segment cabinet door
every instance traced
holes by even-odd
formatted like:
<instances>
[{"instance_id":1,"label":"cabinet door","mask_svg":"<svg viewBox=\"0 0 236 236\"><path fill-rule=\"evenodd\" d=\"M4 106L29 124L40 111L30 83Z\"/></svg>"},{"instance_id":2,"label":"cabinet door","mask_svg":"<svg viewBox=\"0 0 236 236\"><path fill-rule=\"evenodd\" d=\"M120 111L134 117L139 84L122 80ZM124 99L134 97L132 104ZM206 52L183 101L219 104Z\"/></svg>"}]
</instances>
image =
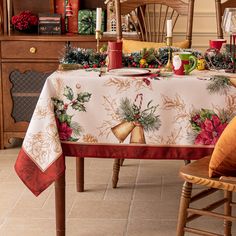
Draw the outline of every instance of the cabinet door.
<instances>
[{"instance_id":1,"label":"cabinet door","mask_svg":"<svg viewBox=\"0 0 236 236\"><path fill-rule=\"evenodd\" d=\"M33 112L40 93L46 79L51 73L57 69L59 63L49 62L37 63L31 62L26 63L2 63L2 79L3 97L2 101L3 109L3 132L25 132L27 128Z\"/></svg>"}]
</instances>

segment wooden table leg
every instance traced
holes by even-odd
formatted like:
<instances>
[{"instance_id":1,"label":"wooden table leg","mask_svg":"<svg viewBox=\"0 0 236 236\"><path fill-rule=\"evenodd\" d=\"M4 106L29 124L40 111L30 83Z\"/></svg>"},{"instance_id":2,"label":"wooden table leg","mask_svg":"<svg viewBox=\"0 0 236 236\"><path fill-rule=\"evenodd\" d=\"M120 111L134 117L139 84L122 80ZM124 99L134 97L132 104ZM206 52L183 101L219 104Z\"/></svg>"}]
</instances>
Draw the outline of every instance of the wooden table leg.
<instances>
[{"instance_id":1,"label":"wooden table leg","mask_svg":"<svg viewBox=\"0 0 236 236\"><path fill-rule=\"evenodd\" d=\"M117 186L118 181L119 177L120 165L120 159L114 159L113 167L113 171L112 184L113 188L116 188Z\"/></svg>"},{"instance_id":2,"label":"wooden table leg","mask_svg":"<svg viewBox=\"0 0 236 236\"><path fill-rule=\"evenodd\" d=\"M84 190L84 158L82 158L76 157L76 180L77 192L83 192Z\"/></svg>"},{"instance_id":3,"label":"wooden table leg","mask_svg":"<svg viewBox=\"0 0 236 236\"><path fill-rule=\"evenodd\" d=\"M56 235L59 236L64 236L66 235L65 226L65 172L59 179L55 181L55 202L56 220Z\"/></svg>"}]
</instances>

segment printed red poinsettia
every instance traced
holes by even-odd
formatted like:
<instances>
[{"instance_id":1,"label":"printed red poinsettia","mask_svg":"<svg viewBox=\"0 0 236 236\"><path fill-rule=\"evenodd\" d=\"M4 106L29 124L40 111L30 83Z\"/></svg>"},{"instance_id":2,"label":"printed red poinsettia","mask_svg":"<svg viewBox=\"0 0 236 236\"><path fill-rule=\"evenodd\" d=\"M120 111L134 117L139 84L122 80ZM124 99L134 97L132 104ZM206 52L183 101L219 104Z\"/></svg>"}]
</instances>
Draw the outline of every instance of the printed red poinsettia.
<instances>
[{"instance_id":1,"label":"printed red poinsettia","mask_svg":"<svg viewBox=\"0 0 236 236\"><path fill-rule=\"evenodd\" d=\"M194 112L194 113L191 117L190 122L194 132L196 133L196 136L194 142L196 144L210 145L214 145L217 141L228 123L227 119L223 119L218 116L215 112L207 109L201 109L200 111Z\"/></svg>"}]
</instances>

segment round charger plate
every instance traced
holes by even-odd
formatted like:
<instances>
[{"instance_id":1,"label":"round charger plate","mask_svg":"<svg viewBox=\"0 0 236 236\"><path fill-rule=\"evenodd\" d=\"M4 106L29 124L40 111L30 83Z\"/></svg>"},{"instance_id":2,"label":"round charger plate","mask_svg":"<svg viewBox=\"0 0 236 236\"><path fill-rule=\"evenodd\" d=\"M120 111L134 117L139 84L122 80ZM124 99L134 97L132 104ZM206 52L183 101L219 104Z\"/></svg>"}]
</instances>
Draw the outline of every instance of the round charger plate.
<instances>
[{"instance_id":1,"label":"round charger plate","mask_svg":"<svg viewBox=\"0 0 236 236\"><path fill-rule=\"evenodd\" d=\"M131 76L144 75L149 73L150 71L148 69L140 68L121 68L117 69L113 69L109 70L109 74L117 75L122 76Z\"/></svg>"}]
</instances>

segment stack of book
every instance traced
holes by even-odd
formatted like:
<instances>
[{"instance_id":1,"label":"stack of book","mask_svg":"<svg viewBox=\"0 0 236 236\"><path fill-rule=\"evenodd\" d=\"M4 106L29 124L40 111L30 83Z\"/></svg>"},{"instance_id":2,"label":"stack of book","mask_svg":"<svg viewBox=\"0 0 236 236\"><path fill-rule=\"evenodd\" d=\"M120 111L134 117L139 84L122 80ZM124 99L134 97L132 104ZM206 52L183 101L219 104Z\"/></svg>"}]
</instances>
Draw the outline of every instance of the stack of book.
<instances>
[{"instance_id":1,"label":"stack of book","mask_svg":"<svg viewBox=\"0 0 236 236\"><path fill-rule=\"evenodd\" d=\"M39 22L38 33L41 34L46 34L51 35L60 34L62 33L61 24L61 15L59 14L39 14Z\"/></svg>"}]
</instances>

